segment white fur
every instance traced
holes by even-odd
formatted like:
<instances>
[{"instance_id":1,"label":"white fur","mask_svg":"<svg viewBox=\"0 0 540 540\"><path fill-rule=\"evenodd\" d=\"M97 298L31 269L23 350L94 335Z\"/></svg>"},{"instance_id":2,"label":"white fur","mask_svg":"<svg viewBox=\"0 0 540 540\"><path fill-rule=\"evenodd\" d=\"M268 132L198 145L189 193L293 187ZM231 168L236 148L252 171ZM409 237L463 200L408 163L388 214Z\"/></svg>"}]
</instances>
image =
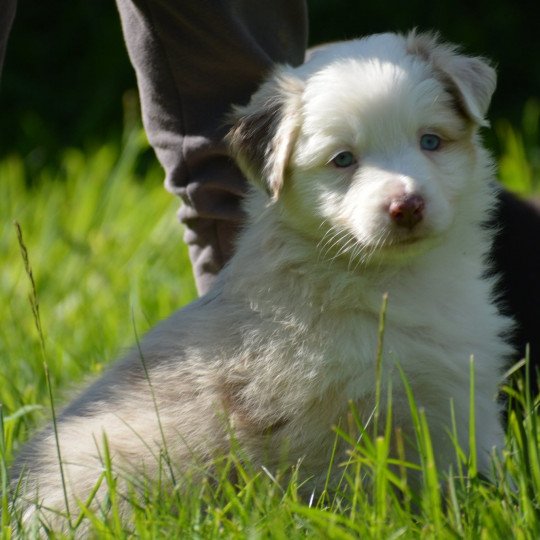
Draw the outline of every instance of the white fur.
<instances>
[{"instance_id":1,"label":"white fur","mask_svg":"<svg viewBox=\"0 0 540 540\"><path fill-rule=\"evenodd\" d=\"M59 435L72 512L75 498L86 499L101 469L97 449L105 432L116 468L154 477L164 436L168 455L178 475L191 474L196 464L205 464L229 449L229 423L244 453L254 464L272 467L301 459L303 475L313 477L312 487L325 475L334 436L331 428L346 414L351 400L365 422L374 411L378 321L383 293L388 292L382 375L383 393L392 380L394 425L401 427L409 440L415 440L409 410L397 366L402 368L430 424L435 456L444 469L456 458L449 436L451 402L454 408L460 446L468 451L469 359L474 354L477 437L480 470L489 473L489 452L505 443L496 397L505 358L511 352L501 336L510 326L492 304L492 281L484 277L486 256L493 233L480 227L494 203L491 160L478 141L477 128L482 123L495 82L494 72L480 59L465 57L429 36L387 34L325 46L300 68L281 67L244 108L238 108L230 136L231 150L252 182L265 190L254 190L246 204L250 216L234 256L209 294L172 316L149 333L140 346L155 396L155 405L137 349L124 358L66 409L59 421ZM61 510L64 505L52 428L47 428L24 448L15 471L25 470L28 500ZM425 199L423 220L411 230L394 225L388 214L388 202L414 192ZM420 149L419 139L425 133L439 134L445 142L436 153ZM352 151L357 161L352 167L337 169L330 160L340 151ZM29 519L35 508L30 502L25 513Z\"/></svg>"}]
</instances>

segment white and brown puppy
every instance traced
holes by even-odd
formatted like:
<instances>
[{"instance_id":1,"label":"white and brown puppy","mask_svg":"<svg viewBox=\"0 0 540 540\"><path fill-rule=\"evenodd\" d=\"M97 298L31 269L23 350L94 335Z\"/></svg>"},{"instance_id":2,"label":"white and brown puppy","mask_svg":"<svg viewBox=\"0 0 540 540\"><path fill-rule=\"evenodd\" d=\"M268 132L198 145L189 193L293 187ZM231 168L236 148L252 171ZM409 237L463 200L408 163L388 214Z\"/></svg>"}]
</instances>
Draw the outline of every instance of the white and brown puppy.
<instances>
[{"instance_id":1,"label":"white and brown puppy","mask_svg":"<svg viewBox=\"0 0 540 540\"><path fill-rule=\"evenodd\" d=\"M482 226L493 206L492 161L477 139L495 86L495 72L483 60L464 56L428 35L405 35L386 34L325 46L298 68L279 66L246 107L238 108L228 142L241 168L256 187L247 200L248 223L239 240L236 253L209 294L161 323L145 337L140 348L121 360L71 404L59 417L58 432L71 511L87 498L100 474L103 432L107 437L114 466L119 470L153 476L164 448L178 476L228 450L231 428L246 457L256 465L277 466L285 456L290 464L302 459L302 472L316 483L326 472L334 436L332 429L353 402L365 422L374 411L378 321L383 293L388 292L382 375L383 389L392 381L395 422L411 441L415 437L398 366L406 375L419 406L425 408L437 460L444 468L456 458L449 434L452 405L460 444L467 451L469 434L469 360L474 354L476 378L475 400L479 470L488 473L490 452L504 443L496 396L505 359L511 352L502 337L511 323L497 313L492 296L493 282L485 277L485 257L493 235ZM14 472L24 474L26 517L35 514L36 505L64 512L64 499L53 432L50 426L28 443L19 456ZM43 510L45 519L56 520L56 514Z\"/></svg>"}]
</instances>

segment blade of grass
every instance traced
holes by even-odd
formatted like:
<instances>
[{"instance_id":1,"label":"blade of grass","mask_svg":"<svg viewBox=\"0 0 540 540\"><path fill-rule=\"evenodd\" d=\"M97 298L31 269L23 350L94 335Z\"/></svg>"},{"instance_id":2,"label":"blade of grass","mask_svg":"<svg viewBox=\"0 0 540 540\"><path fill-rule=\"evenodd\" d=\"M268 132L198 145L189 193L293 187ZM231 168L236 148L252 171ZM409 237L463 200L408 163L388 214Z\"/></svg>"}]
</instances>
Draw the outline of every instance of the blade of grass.
<instances>
[{"instance_id":1,"label":"blade of grass","mask_svg":"<svg viewBox=\"0 0 540 540\"><path fill-rule=\"evenodd\" d=\"M382 297L382 303L379 315L379 319L377 341L375 372L375 406L374 429L374 438L376 438L378 434L378 423L380 412L381 391L382 385L382 366L383 358L384 336L386 317L388 302L388 294L386 291Z\"/></svg>"},{"instance_id":2,"label":"blade of grass","mask_svg":"<svg viewBox=\"0 0 540 540\"><path fill-rule=\"evenodd\" d=\"M161 439L162 447L162 454L169 471L170 477L174 487L176 484L176 480L169 453L168 451L166 438L164 432L158 405L155 395L155 391L148 371L144 355L142 350L138 332L136 326L133 311L132 312L132 324L139 356L149 388L155 412Z\"/></svg>"},{"instance_id":3,"label":"blade of grass","mask_svg":"<svg viewBox=\"0 0 540 540\"><path fill-rule=\"evenodd\" d=\"M469 403L469 455L468 472L469 478L473 479L476 478L478 472L477 465L476 425L475 402L475 380L474 357L471 356L469 366L470 380Z\"/></svg>"},{"instance_id":4,"label":"blade of grass","mask_svg":"<svg viewBox=\"0 0 540 540\"><path fill-rule=\"evenodd\" d=\"M51 382L48 366L44 335L41 321L37 291L27 249L25 244L21 227L19 223L15 222L14 224L26 274L30 283L30 288L29 299L39 340L48 395L52 418L53 429L56 449L60 473L65 506L69 529L73 531L72 521L66 484L59 438L58 432L57 419Z\"/></svg>"},{"instance_id":5,"label":"blade of grass","mask_svg":"<svg viewBox=\"0 0 540 540\"><path fill-rule=\"evenodd\" d=\"M0 402L0 477L2 493L0 513L1 516L0 525L3 530L9 526L10 522L10 516L8 508L9 498L9 479L6 456L5 432L3 410L2 404Z\"/></svg>"}]
</instances>

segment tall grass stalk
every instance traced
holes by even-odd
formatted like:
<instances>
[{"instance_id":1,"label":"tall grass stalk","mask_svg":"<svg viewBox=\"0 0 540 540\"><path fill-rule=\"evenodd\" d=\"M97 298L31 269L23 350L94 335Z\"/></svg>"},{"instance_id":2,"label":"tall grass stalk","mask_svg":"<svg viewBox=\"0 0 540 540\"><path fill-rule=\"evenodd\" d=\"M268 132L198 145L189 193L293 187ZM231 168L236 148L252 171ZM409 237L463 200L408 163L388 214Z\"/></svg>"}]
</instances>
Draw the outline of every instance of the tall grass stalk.
<instances>
[{"instance_id":1,"label":"tall grass stalk","mask_svg":"<svg viewBox=\"0 0 540 540\"><path fill-rule=\"evenodd\" d=\"M380 406L382 383L382 374L383 352L386 317L388 302L388 293L384 293L382 297L382 303L379 317L377 349L376 348L375 383L375 405L374 428L374 433L378 434L378 423L380 411Z\"/></svg>"},{"instance_id":2,"label":"tall grass stalk","mask_svg":"<svg viewBox=\"0 0 540 540\"><path fill-rule=\"evenodd\" d=\"M0 402L0 482L1 496L0 505L1 503L0 512L1 516L0 525L3 530L8 527L10 521L8 508L9 499L8 495L9 491L9 479L6 452L5 427L4 424L4 416L2 404Z\"/></svg>"},{"instance_id":3,"label":"tall grass stalk","mask_svg":"<svg viewBox=\"0 0 540 540\"><path fill-rule=\"evenodd\" d=\"M43 365L49 400L55 443L64 498L65 509L70 530L72 529L72 520L67 492L63 463L57 425L57 418L53 393L47 359L45 340L40 314L38 297L32 268L29 257L28 251L25 244L21 227L19 223L15 222L15 226L17 233L17 237L26 274L30 284L29 300L40 345Z\"/></svg>"},{"instance_id":4,"label":"tall grass stalk","mask_svg":"<svg viewBox=\"0 0 540 540\"><path fill-rule=\"evenodd\" d=\"M170 477L174 487L176 484L176 480L174 470L170 458L167 441L164 432L159 409L155 395L154 388L151 381L142 349L134 318L132 313L133 332L135 336L136 344L140 360L148 386L150 391L155 414L159 429L161 440L161 447L160 464L162 459L164 459L168 469Z\"/></svg>"}]
</instances>

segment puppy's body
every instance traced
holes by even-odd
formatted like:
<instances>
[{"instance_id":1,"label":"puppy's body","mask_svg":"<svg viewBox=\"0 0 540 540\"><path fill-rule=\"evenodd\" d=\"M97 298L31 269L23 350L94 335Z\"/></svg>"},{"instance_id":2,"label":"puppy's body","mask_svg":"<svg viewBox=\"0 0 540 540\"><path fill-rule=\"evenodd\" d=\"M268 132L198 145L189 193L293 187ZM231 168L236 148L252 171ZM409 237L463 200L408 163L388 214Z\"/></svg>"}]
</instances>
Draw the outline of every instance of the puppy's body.
<instances>
[{"instance_id":1,"label":"puppy's body","mask_svg":"<svg viewBox=\"0 0 540 540\"><path fill-rule=\"evenodd\" d=\"M448 434L452 402L461 446L467 450L469 409L469 360L475 355L477 438L480 470L489 472L489 451L504 443L496 397L502 369L510 349L501 337L510 326L492 305L492 282L485 277L484 259L493 235L481 227L494 203L491 163L476 137L494 87L494 72L480 60L460 56L425 36L402 37L388 34L325 47L300 69L282 68L237 115L230 139L232 150L249 178L268 192L254 191L246 202L249 218L235 254L210 293L156 327L131 354L117 364L67 408L59 419L59 438L70 499L86 499L99 474L102 434L106 433L114 465L125 471L155 476L163 447L176 473L185 475L228 450L231 431L248 460L271 467L302 460L302 473L316 484L326 473L334 436L331 429L354 403L365 422L374 411L378 323L383 293L388 292L382 375L383 391L392 381L394 425L402 427L408 440L415 440L409 410L397 364L406 375L418 404L426 410L437 460L444 468L456 455ZM63 509L64 503L53 435L50 427L24 447L15 470L25 469L29 517L36 498L45 507Z\"/></svg>"}]
</instances>

